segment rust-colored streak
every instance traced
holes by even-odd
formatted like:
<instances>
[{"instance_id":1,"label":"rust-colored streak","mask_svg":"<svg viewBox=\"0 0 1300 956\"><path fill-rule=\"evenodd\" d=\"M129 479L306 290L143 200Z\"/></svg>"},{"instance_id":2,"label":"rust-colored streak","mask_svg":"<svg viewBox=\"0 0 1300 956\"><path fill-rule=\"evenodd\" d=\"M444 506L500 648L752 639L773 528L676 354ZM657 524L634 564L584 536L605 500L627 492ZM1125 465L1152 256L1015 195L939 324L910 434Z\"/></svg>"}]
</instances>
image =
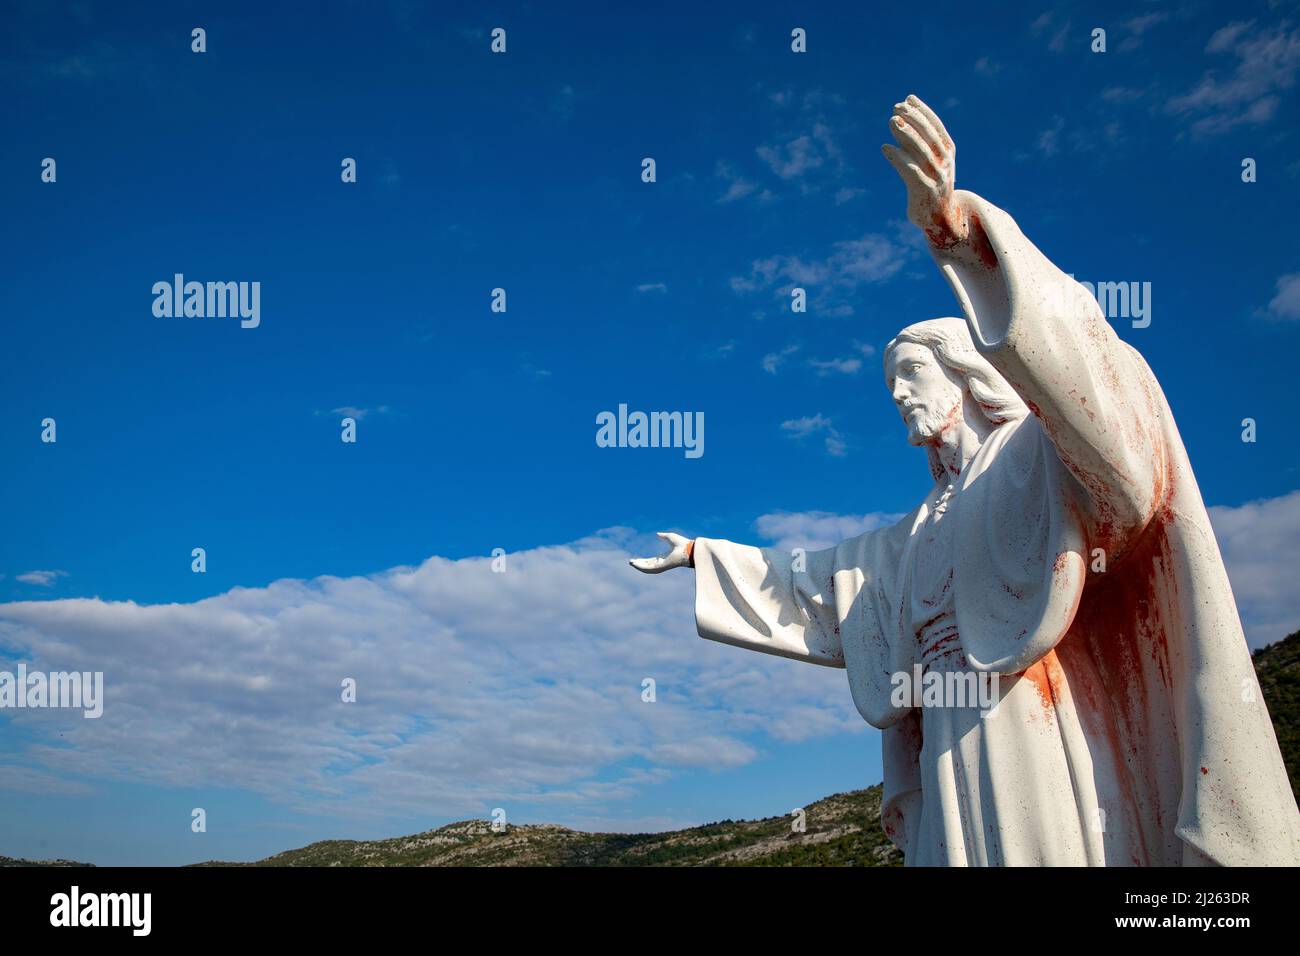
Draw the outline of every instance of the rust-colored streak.
<instances>
[{"instance_id":1,"label":"rust-colored streak","mask_svg":"<svg viewBox=\"0 0 1300 956\"><path fill-rule=\"evenodd\" d=\"M1159 509L1139 536L1119 526L1105 529L1126 547L1122 561L1109 567L1107 573L1089 576L1080 610L1064 642L1082 641L1097 669L1103 701L1089 700L1089 711L1102 704L1101 714L1108 712L1106 732L1131 777L1133 791L1152 803L1153 827L1142 836L1151 852L1172 840L1167 828L1174 822L1163 810L1177 808L1177 793L1165 793L1159 782L1160 776L1176 758L1167 739L1151 734L1151 729L1173 721L1172 676L1168 630L1177 598L1169 589L1172 558L1170 527L1176 519L1167 507ZM1095 531L1088 546L1096 546Z\"/></svg>"},{"instance_id":2,"label":"rust-colored streak","mask_svg":"<svg viewBox=\"0 0 1300 956\"><path fill-rule=\"evenodd\" d=\"M993 270L997 268L998 264L997 256L977 214L971 213L969 217L970 221L969 234L972 247L986 268Z\"/></svg>"}]
</instances>

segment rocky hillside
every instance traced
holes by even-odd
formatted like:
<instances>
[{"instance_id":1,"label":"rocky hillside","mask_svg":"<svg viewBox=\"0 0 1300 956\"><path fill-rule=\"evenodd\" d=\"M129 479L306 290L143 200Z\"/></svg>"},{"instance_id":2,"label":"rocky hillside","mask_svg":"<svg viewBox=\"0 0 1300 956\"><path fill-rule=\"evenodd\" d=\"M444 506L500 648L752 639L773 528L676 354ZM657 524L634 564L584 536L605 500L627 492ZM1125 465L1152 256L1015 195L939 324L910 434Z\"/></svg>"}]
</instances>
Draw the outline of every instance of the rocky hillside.
<instances>
[{"instance_id":1,"label":"rocky hillside","mask_svg":"<svg viewBox=\"0 0 1300 956\"><path fill-rule=\"evenodd\" d=\"M93 866L93 864L88 864L67 860L54 860L36 861L0 855L0 867L76 867Z\"/></svg>"},{"instance_id":2,"label":"rocky hillside","mask_svg":"<svg viewBox=\"0 0 1300 956\"><path fill-rule=\"evenodd\" d=\"M742 821L727 820L688 829L650 834L585 833L554 825L509 826L497 834L486 820L460 822L412 836L376 841L325 841L250 864L207 863L202 865L313 866L725 866L843 865L884 866L901 864L901 855L884 835L879 822L881 786L827 797L805 807L805 833L793 833L791 816Z\"/></svg>"}]
</instances>

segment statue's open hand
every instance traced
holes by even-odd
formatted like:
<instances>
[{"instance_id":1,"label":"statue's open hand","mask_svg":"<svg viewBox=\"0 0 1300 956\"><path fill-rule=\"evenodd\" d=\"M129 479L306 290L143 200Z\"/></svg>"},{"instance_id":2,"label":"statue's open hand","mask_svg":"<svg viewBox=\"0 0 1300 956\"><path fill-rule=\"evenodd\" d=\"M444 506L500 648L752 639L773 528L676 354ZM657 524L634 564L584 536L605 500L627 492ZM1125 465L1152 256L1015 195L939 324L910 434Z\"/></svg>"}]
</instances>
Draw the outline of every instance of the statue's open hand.
<instances>
[{"instance_id":1,"label":"statue's open hand","mask_svg":"<svg viewBox=\"0 0 1300 956\"><path fill-rule=\"evenodd\" d=\"M655 557L628 560L631 566L646 573L659 573L673 568L689 566L691 561L692 540L671 532L667 533L659 532L657 536L670 544L671 550L666 554Z\"/></svg>"},{"instance_id":2,"label":"statue's open hand","mask_svg":"<svg viewBox=\"0 0 1300 956\"><path fill-rule=\"evenodd\" d=\"M955 145L938 116L915 95L909 95L904 102L895 104L889 126L899 146L884 145L881 149L904 181L908 192L908 218L922 230L936 247L945 248L965 240L969 228L967 218L953 196L955 180Z\"/></svg>"}]
</instances>

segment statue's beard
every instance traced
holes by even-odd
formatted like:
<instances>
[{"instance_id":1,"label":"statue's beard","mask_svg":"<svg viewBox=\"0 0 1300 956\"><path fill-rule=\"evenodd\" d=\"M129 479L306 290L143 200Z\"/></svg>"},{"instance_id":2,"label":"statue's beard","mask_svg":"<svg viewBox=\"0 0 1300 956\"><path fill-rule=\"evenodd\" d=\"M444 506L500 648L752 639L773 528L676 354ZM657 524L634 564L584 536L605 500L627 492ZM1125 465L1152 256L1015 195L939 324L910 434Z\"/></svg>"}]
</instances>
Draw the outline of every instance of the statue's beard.
<instances>
[{"instance_id":1,"label":"statue's beard","mask_svg":"<svg viewBox=\"0 0 1300 956\"><path fill-rule=\"evenodd\" d=\"M922 408L920 416L916 419L914 425L909 418L909 443L916 446L932 444L950 427L961 419L961 405L960 400L954 407L946 412L940 413L927 406Z\"/></svg>"}]
</instances>

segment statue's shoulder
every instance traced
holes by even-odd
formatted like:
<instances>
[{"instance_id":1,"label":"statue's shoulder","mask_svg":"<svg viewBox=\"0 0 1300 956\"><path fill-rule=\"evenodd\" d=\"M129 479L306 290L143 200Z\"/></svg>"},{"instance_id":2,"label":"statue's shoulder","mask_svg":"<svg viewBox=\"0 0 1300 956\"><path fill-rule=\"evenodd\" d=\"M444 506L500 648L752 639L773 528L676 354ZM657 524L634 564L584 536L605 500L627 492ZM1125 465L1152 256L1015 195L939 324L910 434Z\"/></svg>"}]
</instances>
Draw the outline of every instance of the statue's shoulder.
<instances>
[{"instance_id":1,"label":"statue's shoulder","mask_svg":"<svg viewBox=\"0 0 1300 956\"><path fill-rule=\"evenodd\" d=\"M1027 452L1033 452L1047 436L1041 421L1036 415L1030 414L1021 418L1003 422L994 427L982 445L972 464L976 472L986 470L995 466L999 468L1017 467L1016 459Z\"/></svg>"}]
</instances>

